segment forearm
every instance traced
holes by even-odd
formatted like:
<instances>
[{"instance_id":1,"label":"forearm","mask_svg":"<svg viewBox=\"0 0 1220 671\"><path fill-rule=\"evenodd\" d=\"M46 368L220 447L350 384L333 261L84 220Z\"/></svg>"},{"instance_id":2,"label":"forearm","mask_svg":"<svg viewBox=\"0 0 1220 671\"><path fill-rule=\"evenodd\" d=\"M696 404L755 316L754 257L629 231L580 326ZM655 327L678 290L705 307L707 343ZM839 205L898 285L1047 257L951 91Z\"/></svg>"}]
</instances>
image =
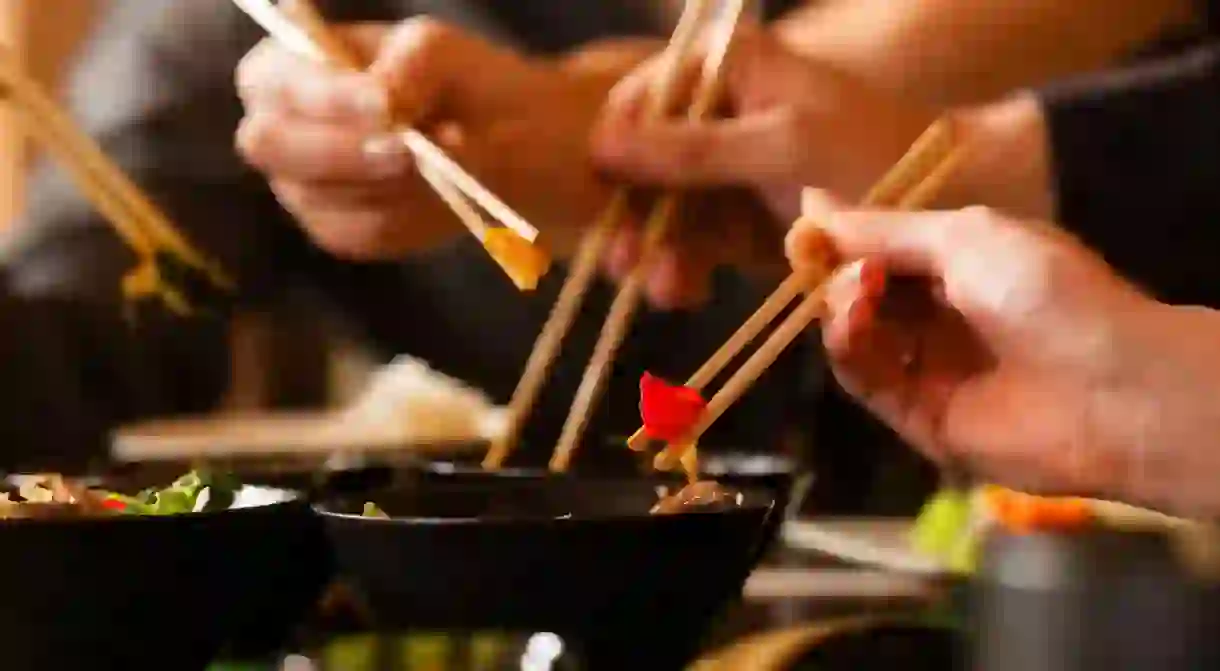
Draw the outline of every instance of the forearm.
<instances>
[{"instance_id":1,"label":"forearm","mask_svg":"<svg viewBox=\"0 0 1220 671\"><path fill-rule=\"evenodd\" d=\"M1043 109L1037 97L1030 93L1021 93L990 104L958 110L953 117L963 151L961 162L954 170L934 204L939 208L957 208L979 204L1002 210L1014 216L1045 221L1053 219L1055 207L1051 174L1051 149Z\"/></svg>"},{"instance_id":2,"label":"forearm","mask_svg":"<svg viewBox=\"0 0 1220 671\"><path fill-rule=\"evenodd\" d=\"M1191 20L1193 12L1191 0L996 0L988 2L965 0L834 0L797 11L776 24L777 33L796 50L846 70L882 88L922 98L939 105L961 105L986 100L1024 86L1038 85L1064 75L1099 68L1169 27Z\"/></svg>"}]
</instances>

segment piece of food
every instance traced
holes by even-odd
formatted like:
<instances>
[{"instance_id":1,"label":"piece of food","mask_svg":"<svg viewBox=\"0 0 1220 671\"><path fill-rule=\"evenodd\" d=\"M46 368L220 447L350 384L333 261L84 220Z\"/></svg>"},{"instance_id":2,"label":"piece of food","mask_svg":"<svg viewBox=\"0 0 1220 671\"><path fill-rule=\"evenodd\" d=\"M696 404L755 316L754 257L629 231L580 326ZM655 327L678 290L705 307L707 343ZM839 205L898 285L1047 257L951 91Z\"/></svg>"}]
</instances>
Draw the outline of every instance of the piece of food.
<instances>
[{"instance_id":1,"label":"piece of food","mask_svg":"<svg viewBox=\"0 0 1220 671\"><path fill-rule=\"evenodd\" d=\"M134 496L130 496L79 486L57 475L16 476L18 491L15 497L7 494L0 495L0 518L29 517L41 517L50 515L77 516L140 515L173 515L186 513L230 509L241 484L231 477L194 471L183 476L167 487L147 489Z\"/></svg>"},{"instance_id":2,"label":"piece of food","mask_svg":"<svg viewBox=\"0 0 1220 671\"><path fill-rule=\"evenodd\" d=\"M671 384L660 378L645 372L640 381L640 412L645 434L653 439L674 443L683 443L705 411L707 404L698 391L684 386Z\"/></svg>"},{"instance_id":3,"label":"piece of food","mask_svg":"<svg viewBox=\"0 0 1220 671\"><path fill-rule=\"evenodd\" d=\"M373 502L366 502L363 507L362 514L364 517L388 519L390 517Z\"/></svg>"},{"instance_id":4,"label":"piece of food","mask_svg":"<svg viewBox=\"0 0 1220 671\"><path fill-rule=\"evenodd\" d=\"M973 514L972 496L969 491L955 488L947 488L939 491L924 505L916 519L912 534L912 544L917 551L928 556L945 558L952 553L962 537L970 531Z\"/></svg>"},{"instance_id":5,"label":"piece of food","mask_svg":"<svg viewBox=\"0 0 1220 671\"><path fill-rule=\"evenodd\" d=\"M677 514L689 512L700 507L720 505L740 505L743 497L740 493L726 488L714 481L699 481L688 485L672 494L667 491L662 491L660 499L649 513L654 515Z\"/></svg>"},{"instance_id":6,"label":"piece of food","mask_svg":"<svg viewBox=\"0 0 1220 671\"><path fill-rule=\"evenodd\" d=\"M366 431L378 436L388 435L403 443L454 442L493 440L503 434L506 423L506 411L495 406L487 395L451 377L441 374L423 362L408 356L400 356L374 373L369 384L344 412L340 423L345 432L356 433Z\"/></svg>"},{"instance_id":7,"label":"piece of food","mask_svg":"<svg viewBox=\"0 0 1220 671\"><path fill-rule=\"evenodd\" d=\"M990 519L1011 533L1025 533L1037 531L1073 531L1089 526L1095 519L1089 502L1083 499L1071 497L1041 497L994 486L983 487L981 495L985 510Z\"/></svg>"},{"instance_id":8,"label":"piece of food","mask_svg":"<svg viewBox=\"0 0 1220 671\"><path fill-rule=\"evenodd\" d=\"M952 572L967 574L974 572L978 552L985 534L998 526L1009 533L1070 532L1085 528L1097 519L1091 501L1072 497L1042 497L990 485L971 491L954 488L946 488L936 493L925 505L916 519L911 538L913 549L926 556L938 559Z\"/></svg>"},{"instance_id":9,"label":"piece of food","mask_svg":"<svg viewBox=\"0 0 1220 671\"><path fill-rule=\"evenodd\" d=\"M485 249L521 291L534 291L551 266L551 257L545 250L523 238L514 231L508 228L499 227L486 230L482 243Z\"/></svg>"}]
</instances>

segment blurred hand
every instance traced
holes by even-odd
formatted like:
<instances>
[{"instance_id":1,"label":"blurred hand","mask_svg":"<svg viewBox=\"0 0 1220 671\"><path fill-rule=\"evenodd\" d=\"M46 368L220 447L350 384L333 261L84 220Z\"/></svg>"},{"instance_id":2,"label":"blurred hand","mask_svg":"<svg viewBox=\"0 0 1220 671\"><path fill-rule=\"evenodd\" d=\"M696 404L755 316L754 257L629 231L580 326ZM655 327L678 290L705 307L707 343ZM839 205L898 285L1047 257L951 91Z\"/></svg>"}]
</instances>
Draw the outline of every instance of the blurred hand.
<instances>
[{"instance_id":1,"label":"blurred hand","mask_svg":"<svg viewBox=\"0 0 1220 671\"><path fill-rule=\"evenodd\" d=\"M341 71L295 56L268 39L249 53L238 68L237 82L247 112L236 137L239 150L248 162L266 174L277 197L321 247L341 257L360 260L395 259L462 235L463 229L417 174L410 154L384 132L394 120L426 131L458 161L542 230L547 245L560 255L570 252L578 233L606 200L607 188L588 167L588 131L615 77L589 64L565 69L556 62L529 59L432 20L419 18L392 25L367 25L340 29L341 37L371 65L367 73Z\"/></svg>"},{"instance_id":2,"label":"blurred hand","mask_svg":"<svg viewBox=\"0 0 1220 671\"><path fill-rule=\"evenodd\" d=\"M1191 445L1220 428L1220 413L1197 412L1201 398L1215 398L1220 379L1214 347L1201 345L1220 336L1220 323L1212 315L1210 326L1182 328L1189 318L1150 299L1116 275L1102 260L1057 228L1005 218L982 208L950 212L905 213L840 211L824 197L821 215L799 221L787 237L788 256L797 269L822 261L828 239L848 264L835 274L828 289L824 341L841 384L916 447L936 459L952 453L999 482L1096 493L1116 491L1170 502L1183 493L1182 469L1189 465L1213 482L1219 464L1209 455L1210 471L1197 460L1172 452L1176 444Z\"/></svg>"},{"instance_id":3,"label":"blurred hand","mask_svg":"<svg viewBox=\"0 0 1220 671\"><path fill-rule=\"evenodd\" d=\"M595 160L612 175L637 183L698 188L733 186L748 187L765 200L774 215L788 223L798 216L801 186L810 185L827 189L850 202L856 200L906 151L911 143L937 116L936 112L873 91L851 78L791 52L765 31L744 29L725 65L726 119L695 124L682 119L646 123L641 117L649 81L660 64L654 59L625 80L613 91L610 105L604 111L594 135L593 152ZM690 62L686 79L693 83L698 75L699 62Z\"/></svg>"}]
</instances>

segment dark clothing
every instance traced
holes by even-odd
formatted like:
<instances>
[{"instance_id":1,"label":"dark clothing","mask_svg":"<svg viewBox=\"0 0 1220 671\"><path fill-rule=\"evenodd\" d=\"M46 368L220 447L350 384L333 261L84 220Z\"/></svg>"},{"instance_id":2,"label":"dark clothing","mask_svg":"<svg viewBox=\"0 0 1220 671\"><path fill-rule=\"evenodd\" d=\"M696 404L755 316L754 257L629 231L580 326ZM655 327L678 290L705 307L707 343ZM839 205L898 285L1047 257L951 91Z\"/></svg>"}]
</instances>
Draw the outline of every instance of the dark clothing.
<instances>
[{"instance_id":1,"label":"dark clothing","mask_svg":"<svg viewBox=\"0 0 1220 671\"><path fill-rule=\"evenodd\" d=\"M1166 301L1220 307L1220 267L1214 261L1220 246L1220 112L1220 25L1219 2L1207 2L1206 27L1210 37L1205 43L1176 56L1051 87L1043 93L1052 149L1059 221L1100 252L1121 271Z\"/></svg>"},{"instance_id":2,"label":"dark clothing","mask_svg":"<svg viewBox=\"0 0 1220 671\"><path fill-rule=\"evenodd\" d=\"M233 134L241 113L232 85L235 63L262 35L256 26L228 3L179 0L117 0L82 56L68 93L72 111L112 157L167 210L187 235L240 279L240 308L260 312L293 296L326 311L386 355L408 353L485 390L499 403L508 399L564 276L554 272L534 296L520 295L470 239L402 263L345 264L313 248L272 197L261 178L243 166L233 150ZM0 377L8 381L0 432L2 466L47 469L49 458L102 454L108 430L116 424L151 415L199 412L213 408L227 386L230 363L226 324L145 316L135 328L123 323L118 281L136 260L55 166L45 166L34 179L28 216L2 251L5 274L0 297ZM625 344L589 433L594 438L628 434L638 423L638 378L645 368L680 379L692 372L756 307L764 291L728 274L719 278L715 307L697 314L644 314ZM555 52L610 34L656 32L631 3L554 0L390 2L340 0L329 4L346 19L400 19L420 9L538 51ZM801 374L815 369L807 351L795 351L717 429L714 443L770 448L795 408ZM613 288L600 284L570 338L525 439L525 458L535 462L549 453L597 335Z\"/></svg>"}]
</instances>

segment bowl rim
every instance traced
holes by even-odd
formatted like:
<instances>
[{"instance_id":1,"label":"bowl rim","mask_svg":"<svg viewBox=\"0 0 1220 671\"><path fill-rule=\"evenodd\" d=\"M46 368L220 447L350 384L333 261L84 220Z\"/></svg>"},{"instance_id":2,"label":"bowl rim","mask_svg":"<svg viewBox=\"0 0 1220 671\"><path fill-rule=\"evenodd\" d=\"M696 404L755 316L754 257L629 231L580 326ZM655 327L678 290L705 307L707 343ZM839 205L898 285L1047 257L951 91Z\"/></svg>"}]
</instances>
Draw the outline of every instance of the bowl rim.
<instances>
[{"instance_id":1,"label":"bowl rim","mask_svg":"<svg viewBox=\"0 0 1220 671\"><path fill-rule=\"evenodd\" d=\"M169 515L123 515L40 517L0 517L0 533L9 528L31 526L95 526L145 523L170 524L187 520L209 520L230 517L234 514L250 513L280 508L299 508L304 506L312 512L307 500L301 492L292 490L254 485L242 485L246 487L251 487L288 494L290 498L272 503L208 511L194 511Z\"/></svg>"},{"instance_id":2,"label":"bowl rim","mask_svg":"<svg viewBox=\"0 0 1220 671\"><path fill-rule=\"evenodd\" d=\"M764 520L773 514L778 514L776 510L777 496L765 487L748 485L732 488L746 495L742 505L706 511L693 510L689 512L665 515L652 515L646 512L638 514L625 514L545 516L459 517L417 516L368 517L361 514L335 511L327 508L329 502L323 501L312 504L313 511L325 520L341 521L370 526L385 525L391 526L462 527L508 527L567 526L599 524L637 523L640 519L682 520L697 516L733 517L763 513ZM662 484L651 480L623 478L597 480L594 486L603 487L626 485L638 487L648 485L656 487ZM423 486L450 487L457 489L473 489L486 488L492 481L474 481L428 482ZM376 492L368 492L369 500L375 502ZM659 522L656 524L671 524L675 522ZM555 481L568 476L556 476Z\"/></svg>"}]
</instances>

